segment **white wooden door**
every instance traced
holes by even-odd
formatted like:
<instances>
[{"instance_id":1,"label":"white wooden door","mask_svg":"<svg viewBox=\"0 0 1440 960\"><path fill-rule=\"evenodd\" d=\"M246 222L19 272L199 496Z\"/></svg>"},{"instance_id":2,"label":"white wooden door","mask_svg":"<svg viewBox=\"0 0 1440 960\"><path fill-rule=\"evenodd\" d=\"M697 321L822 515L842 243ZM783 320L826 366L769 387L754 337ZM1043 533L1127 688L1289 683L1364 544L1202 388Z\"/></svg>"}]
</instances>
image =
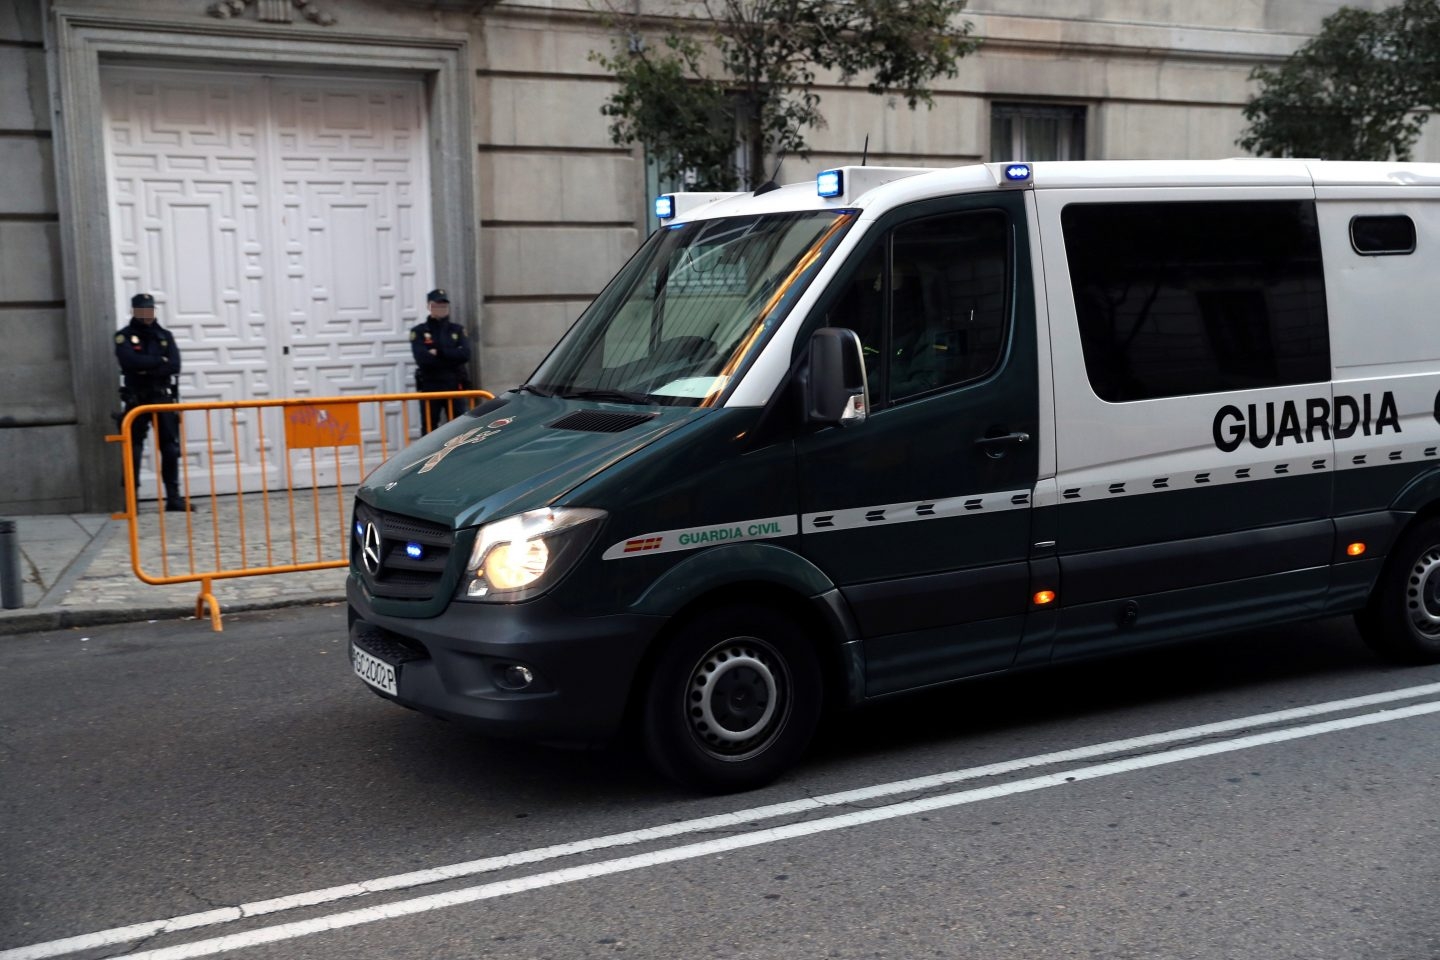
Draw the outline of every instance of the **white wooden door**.
<instances>
[{"instance_id":1,"label":"white wooden door","mask_svg":"<svg viewBox=\"0 0 1440 960\"><path fill-rule=\"evenodd\" d=\"M432 274L423 87L417 82L249 75L119 68L105 70L104 93L116 294L122 316L134 291L155 293L160 322L175 334L183 360L182 400L213 401L402 392L409 378L408 328L423 316L424 292ZM260 488L261 424L253 417L213 417L207 435L186 422L192 487L210 488L212 450L216 492ZM283 435L276 417L263 425L268 487L284 481ZM364 417L367 469L378 464L380 424L373 411ZM358 479L359 450L342 449L338 469L346 482ZM338 460L328 453L316 461L321 482L334 482ZM392 449L401 432L397 408L385 430Z\"/></svg>"}]
</instances>

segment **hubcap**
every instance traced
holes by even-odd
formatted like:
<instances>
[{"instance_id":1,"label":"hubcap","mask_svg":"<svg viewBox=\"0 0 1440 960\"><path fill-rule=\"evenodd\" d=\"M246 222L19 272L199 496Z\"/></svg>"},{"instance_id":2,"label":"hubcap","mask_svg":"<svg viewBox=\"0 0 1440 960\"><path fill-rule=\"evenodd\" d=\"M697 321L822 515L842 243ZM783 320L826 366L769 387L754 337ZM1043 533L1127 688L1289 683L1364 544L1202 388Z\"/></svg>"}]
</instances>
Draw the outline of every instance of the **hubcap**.
<instances>
[{"instance_id":1,"label":"hubcap","mask_svg":"<svg viewBox=\"0 0 1440 960\"><path fill-rule=\"evenodd\" d=\"M1440 639L1440 545L1425 551L1413 566L1406 588L1406 604L1411 624L1420 635L1430 639Z\"/></svg>"},{"instance_id":2,"label":"hubcap","mask_svg":"<svg viewBox=\"0 0 1440 960\"><path fill-rule=\"evenodd\" d=\"M782 727L789 708L789 680L783 661L769 645L753 637L732 638L719 644L703 657L692 672L686 691L686 707L691 729L698 742L711 754L726 759L742 759L766 747Z\"/></svg>"}]
</instances>

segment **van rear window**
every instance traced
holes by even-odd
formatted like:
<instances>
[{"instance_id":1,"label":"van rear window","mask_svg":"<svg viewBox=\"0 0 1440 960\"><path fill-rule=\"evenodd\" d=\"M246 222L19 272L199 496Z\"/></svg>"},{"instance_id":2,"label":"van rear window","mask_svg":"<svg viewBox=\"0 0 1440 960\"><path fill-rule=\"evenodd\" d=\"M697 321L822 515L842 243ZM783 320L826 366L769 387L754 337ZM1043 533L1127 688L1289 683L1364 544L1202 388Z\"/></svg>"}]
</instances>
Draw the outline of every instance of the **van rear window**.
<instances>
[{"instance_id":1,"label":"van rear window","mask_svg":"<svg viewBox=\"0 0 1440 960\"><path fill-rule=\"evenodd\" d=\"M1404 255L1413 253L1416 248L1416 233L1413 221L1407 215L1389 215L1385 216L1355 216L1350 222L1350 236L1353 249L1359 254L1368 256L1389 255Z\"/></svg>"},{"instance_id":2,"label":"van rear window","mask_svg":"<svg viewBox=\"0 0 1440 960\"><path fill-rule=\"evenodd\" d=\"M1321 255L1314 205L1310 200L1070 204L1062 211L1062 223L1088 378L1097 396L1112 403L1325 381L1331 371Z\"/></svg>"}]
</instances>

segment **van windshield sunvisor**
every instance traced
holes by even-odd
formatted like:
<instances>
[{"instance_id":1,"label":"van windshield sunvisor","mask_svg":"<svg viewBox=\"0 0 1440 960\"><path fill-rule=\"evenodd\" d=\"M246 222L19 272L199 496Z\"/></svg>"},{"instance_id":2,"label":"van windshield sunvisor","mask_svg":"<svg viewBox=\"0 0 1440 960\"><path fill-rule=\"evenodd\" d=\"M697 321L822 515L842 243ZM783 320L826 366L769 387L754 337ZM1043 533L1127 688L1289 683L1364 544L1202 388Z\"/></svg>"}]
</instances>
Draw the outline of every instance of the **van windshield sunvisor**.
<instances>
[{"instance_id":1,"label":"van windshield sunvisor","mask_svg":"<svg viewBox=\"0 0 1440 960\"><path fill-rule=\"evenodd\" d=\"M776 328L856 219L854 211L829 210L734 217L680 224L658 230L592 304L527 384L527 389L567 398L629 403L686 406L714 406Z\"/></svg>"}]
</instances>

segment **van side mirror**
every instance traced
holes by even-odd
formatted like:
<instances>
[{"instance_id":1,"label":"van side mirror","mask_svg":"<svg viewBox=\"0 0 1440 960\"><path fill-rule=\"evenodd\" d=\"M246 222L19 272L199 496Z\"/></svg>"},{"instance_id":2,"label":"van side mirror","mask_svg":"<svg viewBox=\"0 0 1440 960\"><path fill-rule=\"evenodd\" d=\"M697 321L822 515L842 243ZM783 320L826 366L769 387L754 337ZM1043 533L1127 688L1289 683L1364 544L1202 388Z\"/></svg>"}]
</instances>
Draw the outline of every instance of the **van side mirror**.
<instances>
[{"instance_id":1,"label":"van side mirror","mask_svg":"<svg viewBox=\"0 0 1440 960\"><path fill-rule=\"evenodd\" d=\"M868 387L860 337L851 329L826 327L814 331L808 346L808 374L805 391L806 419L811 423L846 426L861 423L867 418L869 406Z\"/></svg>"}]
</instances>

